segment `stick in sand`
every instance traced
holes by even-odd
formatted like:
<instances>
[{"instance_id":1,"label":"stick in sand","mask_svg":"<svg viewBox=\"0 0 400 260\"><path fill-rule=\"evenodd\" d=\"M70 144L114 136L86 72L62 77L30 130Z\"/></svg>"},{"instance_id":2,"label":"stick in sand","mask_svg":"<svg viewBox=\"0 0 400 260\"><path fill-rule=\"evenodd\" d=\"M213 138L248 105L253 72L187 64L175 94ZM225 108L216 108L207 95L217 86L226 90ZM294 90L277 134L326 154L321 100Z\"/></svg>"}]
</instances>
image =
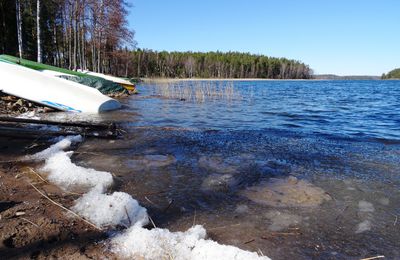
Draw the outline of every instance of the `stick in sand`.
<instances>
[{"instance_id":1,"label":"stick in sand","mask_svg":"<svg viewBox=\"0 0 400 260\"><path fill-rule=\"evenodd\" d=\"M102 231L102 229L98 227L94 224L80 216L76 213L72 211L60 204L56 202L50 198L31 183L29 182L30 185L39 193L44 197L50 201L50 202L59 207L63 209L72 214L83 221L96 229L100 231Z\"/></svg>"}]
</instances>

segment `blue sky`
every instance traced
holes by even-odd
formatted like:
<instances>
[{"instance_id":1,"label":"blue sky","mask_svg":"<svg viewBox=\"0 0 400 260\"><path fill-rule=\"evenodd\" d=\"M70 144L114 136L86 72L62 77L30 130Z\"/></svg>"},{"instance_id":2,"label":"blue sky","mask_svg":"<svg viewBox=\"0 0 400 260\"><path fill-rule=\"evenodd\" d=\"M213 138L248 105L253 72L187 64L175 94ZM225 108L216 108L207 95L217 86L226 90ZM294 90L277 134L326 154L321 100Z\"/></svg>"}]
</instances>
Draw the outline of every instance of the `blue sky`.
<instances>
[{"instance_id":1,"label":"blue sky","mask_svg":"<svg viewBox=\"0 0 400 260\"><path fill-rule=\"evenodd\" d=\"M379 75L400 66L400 0L253 0L130 0L133 5L128 19L131 28L136 31L135 39L138 43L138 47L156 50L179 51L237 51L300 60L311 66L317 74L331 73L341 75Z\"/></svg>"}]
</instances>

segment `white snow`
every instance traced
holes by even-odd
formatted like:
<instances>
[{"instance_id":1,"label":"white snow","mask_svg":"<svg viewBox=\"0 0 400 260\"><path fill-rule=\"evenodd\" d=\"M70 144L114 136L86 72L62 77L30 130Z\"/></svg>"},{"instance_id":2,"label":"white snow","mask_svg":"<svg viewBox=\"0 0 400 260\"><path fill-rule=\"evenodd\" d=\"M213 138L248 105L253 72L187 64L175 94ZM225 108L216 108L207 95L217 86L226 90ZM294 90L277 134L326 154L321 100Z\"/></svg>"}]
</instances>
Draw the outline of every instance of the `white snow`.
<instances>
[{"instance_id":1,"label":"white snow","mask_svg":"<svg viewBox=\"0 0 400 260\"><path fill-rule=\"evenodd\" d=\"M197 225L184 232L170 232L169 230L157 228L150 230L145 229L139 226L134 226L111 240L112 251L125 258L153 260L163 259L186 260L204 260L208 259L229 260L246 260L259 259L266 260L270 258L264 256L260 256L256 253L248 252L232 246L221 245L211 240L206 240L206 230L201 226Z\"/></svg>"},{"instance_id":2,"label":"white snow","mask_svg":"<svg viewBox=\"0 0 400 260\"><path fill-rule=\"evenodd\" d=\"M137 201L132 198L129 194L121 192L115 192L111 195L103 194L94 189L77 200L75 206L71 209L75 212L89 220L97 226L100 227L106 227L120 225L127 227L129 227L133 224L143 226L148 223L148 219L147 210L139 205Z\"/></svg>"},{"instance_id":3,"label":"white snow","mask_svg":"<svg viewBox=\"0 0 400 260\"><path fill-rule=\"evenodd\" d=\"M151 230L143 228L148 222L147 210L128 194L121 192L115 192L109 195L104 193L113 183L112 175L109 173L86 168L75 165L69 157L74 153L63 151L70 147L72 143L83 141L81 136L63 138L47 149L28 158L36 160L45 160L44 170L49 173L48 179L52 182L67 190L85 187L90 191L77 200L71 209L75 212L93 223L100 228L113 227L121 225L129 228L110 240L112 250L120 257L146 259L204 260L210 259L229 260L250 260L255 259L268 260L268 257L260 256L256 253L245 251L233 246L222 245L206 238L206 230L201 226L195 226L184 232L171 232L166 229L155 228Z\"/></svg>"},{"instance_id":4,"label":"white snow","mask_svg":"<svg viewBox=\"0 0 400 260\"><path fill-rule=\"evenodd\" d=\"M67 152L61 151L53 154L47 159L45 164L43 170L49 173L48 178L50 181L56 184L65 190L85 189L90 190L95 188L101 192L103 192L112 185L113 181L112 175L110 173L82 167L74 164L69 157Z\"/></svg>"},{"instance_id":5,"label":"white snow","mask_svg":"<svg viewBox=\"0 0 400 260\"><path fill-rule=\"evenodd\" d=\"M44 150L43 151L27 157L29 159L39 160L37 161L48 159L51 155L55 155L54 154L70 147L72 143L82 142L82 136L78 135L79 136L69 136L61 139L55 144Z\"/></svg>"}]
</instances>

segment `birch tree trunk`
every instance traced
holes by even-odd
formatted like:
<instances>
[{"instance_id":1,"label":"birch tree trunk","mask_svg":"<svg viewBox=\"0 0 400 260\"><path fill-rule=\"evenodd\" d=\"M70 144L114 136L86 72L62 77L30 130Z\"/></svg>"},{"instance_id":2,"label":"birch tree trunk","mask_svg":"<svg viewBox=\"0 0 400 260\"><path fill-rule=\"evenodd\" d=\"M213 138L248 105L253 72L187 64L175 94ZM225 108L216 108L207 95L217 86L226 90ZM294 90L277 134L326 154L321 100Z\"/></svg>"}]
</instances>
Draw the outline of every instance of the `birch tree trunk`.
<instances>
[{"instance_id":1,"label":"birch tree trunk","mask_svg":"<svg viewBox=\"0 0 400 260\"><path fill-rule=\"evenodd\" d=\"M16 0L16 7L17 15L16 13L17 26L18 42L19 52L19 56L22 60L23 53L22 38L22 25L21 14L21 10L20 1L18 0Z\"/></svg>"},{"instance_id":2,"label":"birch tree trunk","mask_svg":"<svg viewBox=\"0 0 400 260\"><path fill-rule=\"evenodd\" d=\"M41 37L40 20L40 12L41 4L40 0L37 0L37 18L36 16L37 24L37 61L38 63L42 63L42 58L41 41Z\"/></svg>"}]
</instances>

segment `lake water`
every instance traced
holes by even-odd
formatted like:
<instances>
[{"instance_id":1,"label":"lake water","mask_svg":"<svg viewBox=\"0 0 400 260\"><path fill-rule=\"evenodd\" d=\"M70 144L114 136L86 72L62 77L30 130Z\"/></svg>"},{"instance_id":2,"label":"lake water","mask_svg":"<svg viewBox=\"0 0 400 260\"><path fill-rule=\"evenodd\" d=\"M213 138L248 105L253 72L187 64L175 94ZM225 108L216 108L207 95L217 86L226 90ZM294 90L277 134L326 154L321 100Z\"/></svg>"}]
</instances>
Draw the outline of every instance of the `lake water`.
<instances>
[{"instance_id":1,"label":"lake water","mask_svg":"<svg viewBox=\"0 0 400 260\"><path fill-rule=\"evenodd\" d=\"M120 123L124 131L124 138L119 140L88 140L80 146L73 159L81 165L114 173L118 183L116 189L129 193L148 209L157 226L174 230L185 230L195 224L204 224L210 237L221 243L234 245L247 250L262 252L274 259L358 259L383 255L390 259L400 259L400 147L400 81L236 81L232 82L178 82L165 85L143 84L138 87L140 94L123 100L124 110L104 114L92 120L111 120ZM57 117L72 117L60 113ZM76 119L82 115L72 115Z\"/></svg>"}]
</instances>

